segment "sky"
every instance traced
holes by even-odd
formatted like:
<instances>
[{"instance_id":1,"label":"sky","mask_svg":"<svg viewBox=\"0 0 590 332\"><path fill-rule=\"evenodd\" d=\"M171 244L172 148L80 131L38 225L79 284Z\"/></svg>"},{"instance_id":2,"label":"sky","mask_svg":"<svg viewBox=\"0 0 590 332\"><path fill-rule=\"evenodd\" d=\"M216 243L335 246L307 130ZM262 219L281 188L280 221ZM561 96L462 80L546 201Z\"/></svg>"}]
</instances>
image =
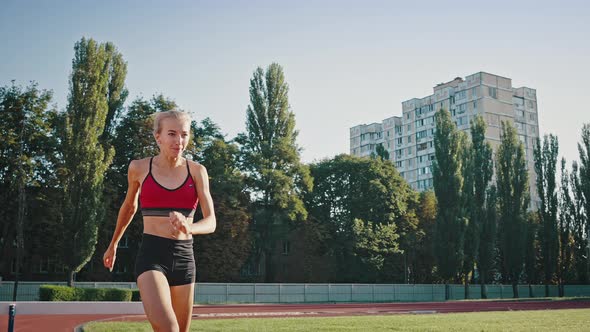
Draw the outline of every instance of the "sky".
<instances>
[{"instance_id":1,"label":"sky","mask_svg":"<svg viewBox=\"0 0 590 332\"><path fill-rule=\"evenodd\" d=\"M579 159L577 148L583 123L590 123L590 109L586 100L590 68L590 2L565 0L561 1L320 1L31 1L0 0L0 86L9 85L12 79L22 87L35 80L41 89L52 90L57 109L66 107L74 44L83 37L113 42L128 63L126 85L130 93L126 105L140 97L148 99L159 93L174 100L183 109L192 113L197 121L209 116L230 139L245 131L246 111L249 101L249 81L257 67L265 68L274 61L282 66L289 86L289 102L295 117L302 160L307 163L349 152L349 128L359 124L378 122L401 113L401 102L431 95L436 84L482 71L511 78L513 87L526 86L537 90L540 133L558 135L561 155L569 161Z\"/></svg>"}]
</instances>

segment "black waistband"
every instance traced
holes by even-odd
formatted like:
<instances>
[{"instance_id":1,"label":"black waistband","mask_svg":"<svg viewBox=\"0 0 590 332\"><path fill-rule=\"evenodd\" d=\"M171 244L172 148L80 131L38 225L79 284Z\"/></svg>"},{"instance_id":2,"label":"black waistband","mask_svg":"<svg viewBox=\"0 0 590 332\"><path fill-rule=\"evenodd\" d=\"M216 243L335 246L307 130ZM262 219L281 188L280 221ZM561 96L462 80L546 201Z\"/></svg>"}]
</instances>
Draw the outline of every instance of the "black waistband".
<instances>
[{"instance_id":1,"label":"black waistband","mask_svg":"<svg viewBox=\"0 0 590 332\"><path fill-rule=\"evenodd\" d=\"M168 217L170 212L175 212L173 211L179 212L188 218L193 218L195 213L195 209L188 209L168 208L141 208L142 216L151 216Z\"/></svg>"}]
</instances>

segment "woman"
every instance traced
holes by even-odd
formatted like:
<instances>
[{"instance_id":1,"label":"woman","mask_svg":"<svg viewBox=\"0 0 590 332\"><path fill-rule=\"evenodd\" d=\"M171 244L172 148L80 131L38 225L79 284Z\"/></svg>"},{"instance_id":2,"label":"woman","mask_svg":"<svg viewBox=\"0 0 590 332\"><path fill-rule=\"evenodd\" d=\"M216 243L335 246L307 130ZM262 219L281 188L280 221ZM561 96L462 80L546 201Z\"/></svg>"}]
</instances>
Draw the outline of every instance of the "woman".
<instances>
[{"instance_id":1,"label":"woman","mask_svg":"<svg viewBox=\"0 0 590 332\"><path fill-rule=\"evenodd\" d=\"M111 242L103 257L104 265L112 271L115 262L117 246L138 207L138 200L142 211L144 226L142 241L135 265L135 275L146 315L155 331L189 331L192 313L194 286L196 272L193 251L193 235L213 233L216 227L216 221L213 204L209 191L208 177L206 168L198 163L185 159L182 155L189 142L191 118L187 113L173 110L156 114L154 121L154 136L161 152L155 157L134 160L129 164L128 179L128 192L119 212L115 231ZM204 219L193 223L194 212L199 201Z\"/></svg>"}]
</instances>

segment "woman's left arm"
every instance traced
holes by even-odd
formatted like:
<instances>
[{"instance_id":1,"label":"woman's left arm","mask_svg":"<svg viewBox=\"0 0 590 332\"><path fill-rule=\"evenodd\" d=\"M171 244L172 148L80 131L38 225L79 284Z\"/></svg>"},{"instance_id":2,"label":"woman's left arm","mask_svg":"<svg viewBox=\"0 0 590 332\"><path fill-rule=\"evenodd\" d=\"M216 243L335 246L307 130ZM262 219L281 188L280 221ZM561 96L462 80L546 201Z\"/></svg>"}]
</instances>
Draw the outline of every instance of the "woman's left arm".
<instances>
[{"instance_id":1,"label":"woman's left arm","mask_svg":"<svg viewBox=\"0 0 590 332\"><path fill-rule=\"evenodd\" d=\"M192 173L196 184L199 201L203 216L203 219L200 220L191 224L190 232L194 235L214 233L216 226L216 220L212 198L209 191L209 180L206 168L202 164L197 164L191 169L196 169L198 172Z\"/></svg>"}]
</instances>

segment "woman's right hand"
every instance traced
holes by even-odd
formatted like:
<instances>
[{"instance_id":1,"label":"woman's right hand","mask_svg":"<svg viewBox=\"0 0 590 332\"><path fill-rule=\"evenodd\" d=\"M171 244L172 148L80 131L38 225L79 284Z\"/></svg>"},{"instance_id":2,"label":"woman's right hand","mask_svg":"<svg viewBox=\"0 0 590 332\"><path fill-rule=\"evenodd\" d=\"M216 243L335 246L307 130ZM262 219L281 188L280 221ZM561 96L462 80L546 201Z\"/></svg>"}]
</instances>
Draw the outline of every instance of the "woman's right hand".
<instances>
[{"instance_id":1,"label":"woman's right hand","mask_svg":"<svg viewBox=\"0 0 590 332\"><path fill-rule=\"evenodd\" d=\"M109 245L103 256L103 263L105 267L109 269L110 272L112 272L116 257L116 247Z\"/></svg>"}]
</instances>

